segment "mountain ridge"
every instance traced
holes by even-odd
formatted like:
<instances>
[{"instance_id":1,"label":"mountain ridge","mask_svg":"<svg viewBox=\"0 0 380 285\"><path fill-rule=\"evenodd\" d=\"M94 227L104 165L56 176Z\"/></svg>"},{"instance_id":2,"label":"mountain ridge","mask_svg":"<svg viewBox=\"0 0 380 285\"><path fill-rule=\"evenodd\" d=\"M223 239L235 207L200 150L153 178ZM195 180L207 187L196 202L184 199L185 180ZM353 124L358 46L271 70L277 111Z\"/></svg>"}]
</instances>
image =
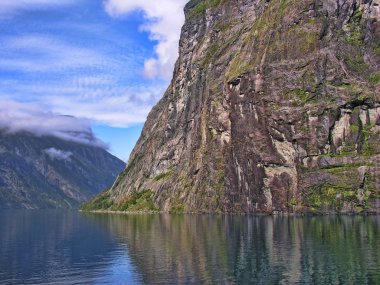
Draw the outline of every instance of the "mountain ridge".
<instances>
[{"instance_id":1,"label":"mountain ridge","mask_svg":"<svg viewBox=\"0 0 380 285\"><path fill-rule=\"evenodd\" d=\"M3 130L0 135L0 209L78 208L82 203L110 186L119 173L124 168L125 163L97 146L64 140L53 136L37 136L29 132L22 132L10 133Z\"/></svg>"}]
</instances>

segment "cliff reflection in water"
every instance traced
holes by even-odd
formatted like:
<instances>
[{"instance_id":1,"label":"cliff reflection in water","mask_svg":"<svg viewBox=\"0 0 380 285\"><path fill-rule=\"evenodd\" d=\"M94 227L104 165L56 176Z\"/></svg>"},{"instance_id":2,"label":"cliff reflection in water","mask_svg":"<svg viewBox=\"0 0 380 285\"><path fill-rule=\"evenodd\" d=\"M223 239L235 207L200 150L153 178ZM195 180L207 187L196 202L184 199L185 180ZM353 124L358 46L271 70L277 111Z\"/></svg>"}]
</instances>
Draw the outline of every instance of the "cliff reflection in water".
<instances>
[{"instance_id":1,"label":"cliff reflection in water","mask_svg":"<svg viewBox=\"0 0 380 285\"><path fill-rule=\"evenodd\" d=\"M185 215L111 215L97 214L87 216L115 235L119 243L124 244L132 261L141 274L143 282L148 284L187 283L292 284L380 284L380 217L343 216L302 218L296 217L197 216Z\"/></svg>"}]
</instances>

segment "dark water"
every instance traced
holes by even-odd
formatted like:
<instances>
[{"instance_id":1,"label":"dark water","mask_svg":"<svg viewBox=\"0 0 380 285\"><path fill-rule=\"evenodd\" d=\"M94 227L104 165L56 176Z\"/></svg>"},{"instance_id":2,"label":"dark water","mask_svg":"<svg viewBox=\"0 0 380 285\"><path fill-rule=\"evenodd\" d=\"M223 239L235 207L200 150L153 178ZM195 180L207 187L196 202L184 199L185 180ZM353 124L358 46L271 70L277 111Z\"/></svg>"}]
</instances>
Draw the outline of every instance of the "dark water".
<instances>
[{"instance_id":1,"label":"dark water","mask_svg":"<svg viewBox=\"0 0 380 285\"><path fill-rule=\"evenodd\" d=\"M51 211L0 211L0 284L324 284L380 284L380 217L311 217L307 218L293 217L195 216L179 215L124 215L84 214L73 212Z\"/></svg>"}]
</instances>

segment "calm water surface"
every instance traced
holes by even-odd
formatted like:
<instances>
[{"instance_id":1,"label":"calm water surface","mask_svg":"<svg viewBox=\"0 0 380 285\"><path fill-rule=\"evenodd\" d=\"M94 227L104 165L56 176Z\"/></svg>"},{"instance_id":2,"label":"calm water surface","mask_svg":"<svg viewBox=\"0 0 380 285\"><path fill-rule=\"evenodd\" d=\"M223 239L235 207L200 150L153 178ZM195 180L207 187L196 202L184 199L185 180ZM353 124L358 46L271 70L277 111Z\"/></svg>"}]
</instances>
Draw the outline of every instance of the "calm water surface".
<instances>
[{"instance_id":1,"label":"calm water surface","mask_svg":"<svg viewBox=\"0 0 380 285\"><path fill-rule=\"evenodd\" d=\"M301 217L195 216L189 215L137 215L93 214L59 211L2 211L0 215L0 284L324 284L380 284L380 217Z\"/></svg>"}]
</instances>

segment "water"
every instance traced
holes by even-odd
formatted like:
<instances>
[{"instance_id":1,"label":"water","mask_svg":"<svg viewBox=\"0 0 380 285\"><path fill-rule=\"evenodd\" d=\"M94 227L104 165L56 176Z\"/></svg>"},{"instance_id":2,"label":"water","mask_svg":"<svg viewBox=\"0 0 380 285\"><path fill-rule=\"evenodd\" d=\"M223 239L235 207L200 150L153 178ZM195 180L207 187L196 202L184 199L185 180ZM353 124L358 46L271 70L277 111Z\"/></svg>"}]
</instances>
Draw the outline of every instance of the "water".
<instances>
[{"instance_id":1,"label":"water","mask_svg":"<svg viewBox=\"0 0 380 285\"><path fill-rule=\"evenodd\" d=\"M0 215L0 284L324 284L380 284L380 217L345 216L319 217L254 217L236 216L144 215L90 214L62 211L2 211Z\"/></svg>"}]
</instances>

